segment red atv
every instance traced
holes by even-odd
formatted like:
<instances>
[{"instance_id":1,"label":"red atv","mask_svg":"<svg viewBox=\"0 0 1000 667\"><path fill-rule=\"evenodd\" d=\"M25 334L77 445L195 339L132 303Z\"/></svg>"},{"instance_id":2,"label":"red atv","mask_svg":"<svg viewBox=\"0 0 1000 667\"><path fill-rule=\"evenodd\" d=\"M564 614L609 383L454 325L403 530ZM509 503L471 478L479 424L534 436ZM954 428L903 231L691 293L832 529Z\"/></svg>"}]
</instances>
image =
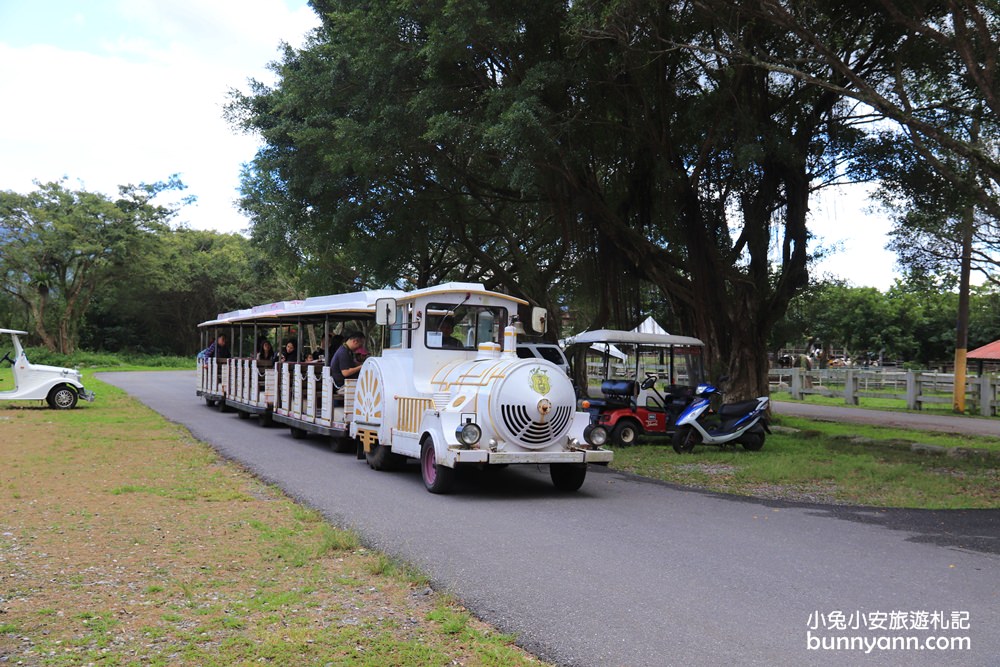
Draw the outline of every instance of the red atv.
<instances>
[{"instance_id":1,"label":"red atv","mask_svg":"<svg viewBox=\"0 0 1000 667\"><path fill-rule=\"evenodd\" d=\"M640 436L666 436L672 434L677 417L692 400L695 386L702 381L702 358L703 344L699 339L676 335L607 330L600 330L576 335L569 349L574 380L581 398L581 407L591 413L592 422L606 426L613 444L623 446L634 444ZM634 378L644 378L640 383Z\"/></svg>"}]
</instances>

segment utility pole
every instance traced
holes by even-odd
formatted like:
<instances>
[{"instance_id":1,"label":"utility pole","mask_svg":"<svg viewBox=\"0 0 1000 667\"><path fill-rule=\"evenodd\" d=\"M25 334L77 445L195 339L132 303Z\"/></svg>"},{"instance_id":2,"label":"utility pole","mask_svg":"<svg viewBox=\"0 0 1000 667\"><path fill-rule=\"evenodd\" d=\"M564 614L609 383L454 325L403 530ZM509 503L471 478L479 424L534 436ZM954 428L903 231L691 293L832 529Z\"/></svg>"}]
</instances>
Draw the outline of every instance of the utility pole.
<instances>
[{"instance_id":1,"label":"utility pole","mask_svg":"<svg viewBox=\"0 0 1000 667\"><path fill-rule=\"evenodd\" d=\"M975 228L975 202L970 199L965 206L961 223L961 257L958 314L956 328L956 336L953 402L953 412L964 413L966 408L966 383L969 313L972 242ZM970 138L974 144L979 142L979 114L983 111L980 105L970 129ZM975 178L975 174L969 174L971 179Z\"/></svg>"},{"instance_id":2,"label":"utility pole","mask_svg":"<svg viewBox=\"0 0 1000 667\"><path fill-rule=\"evenodd\" d=\"M970 295L971 253L974 224L974 205L969 203L964 211L961 225L962 249L960 272L959 297L956 333L956 341L954 365L953 411L957 413L965 413L966 381L968 338L969 308Z\"/></svg>"}]
</instances>

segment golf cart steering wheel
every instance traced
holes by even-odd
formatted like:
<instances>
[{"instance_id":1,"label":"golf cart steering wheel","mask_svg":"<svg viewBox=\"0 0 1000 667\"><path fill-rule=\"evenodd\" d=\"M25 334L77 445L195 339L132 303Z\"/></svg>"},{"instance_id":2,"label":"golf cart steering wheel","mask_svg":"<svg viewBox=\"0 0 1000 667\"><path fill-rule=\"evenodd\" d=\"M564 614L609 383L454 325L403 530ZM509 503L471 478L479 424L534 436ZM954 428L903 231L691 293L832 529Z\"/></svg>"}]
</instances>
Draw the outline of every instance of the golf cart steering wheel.
<instances>
[{"instance_id":1,"label":"golf cart steering wheel","mask_svg":"<svg viewBox=\"0 0 1000 667\"><path fill-rule=\"evenodd\" d=\"M0 358L0 362L7 361L13 366L15 362L14 360L10 358L9 353L10 352L5 352L4 357Z\"/></svg>"},{"instance_id":2,"label":"golf cart steering wheel","mask_svg":"<svg viewBox=\"0 0 1000 667\"><path fill-rule=\"evenodd\" d=\"M641 389L648 389L654 386L655 382L659 380L659 374L646 371L646 378L641 384Z\"/></svg>"}]
</instances>

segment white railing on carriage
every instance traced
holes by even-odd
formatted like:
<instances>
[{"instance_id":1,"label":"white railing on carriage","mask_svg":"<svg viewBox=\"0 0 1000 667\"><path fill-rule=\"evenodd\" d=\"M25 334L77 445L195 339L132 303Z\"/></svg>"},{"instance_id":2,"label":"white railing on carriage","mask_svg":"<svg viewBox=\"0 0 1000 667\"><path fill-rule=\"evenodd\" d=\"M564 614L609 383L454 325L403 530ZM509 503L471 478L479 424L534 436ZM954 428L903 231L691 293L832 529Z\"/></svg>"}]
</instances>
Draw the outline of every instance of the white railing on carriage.
<instances>
[{"instance_id":1,"label":"white railing on carriage","mask_svg":"<svg viewBox=\"0 0 1000 667\"><path fill-rule=\"evenodd\" d=\"M275 413L308 423L314 423L328 428L351 421L356 380L351 379L346 381L343 394L336 393L329 366L312 363L279 363L273 367L257 370L257 374L262 374L263 381L257 401L253 404L262 408L270 406Z\"/></svg>"},{"instance_id":2,"label":"white railing on carriage","mask_svg":"<svg viewBox=\"0 0 1000 667\"><path fill-rule=\"evenodd\" d=\"M847 405L858 405L863 398L880 398L904 400L908 409L919 410L930 404L952 404L955 374L915 371L845 368L814 370L798 368L775 368L768 371L771 391L790 391L792 400L802 400L809 394L843 398ZM981 416L995 416L1000 413L1000 377L992 374L966 377L966 403Z\"/></svg>"},{"instance_id":3,"label":"white railing on carriage","mask_svg":"<svg viewBox=\"0 0 1000 667\"><path fill-rule=\"evenodd\" d=\"M256 360L245 358L225 359L198 359L198 390L213 396L222 396L231 401L262 410L267 410L302 421L328 427L348 423L351 419L356 379L346 380L343 394L336 394L329 367L313 363L277 363L273 366L261 367Z\"/></svg>"},{"instance_id":4,"label":"white railing on carriage","mask_svg":"<svg viewBox=\"0 0 1000 667\"><path fill-rule=\"evenodd\" d=\"M217 396L226 394L226 388L228 385L228 368L225 359L206 358L197 360L198 368L198 386L199 390L205 393Z\"/></svg>"}]
</instances>

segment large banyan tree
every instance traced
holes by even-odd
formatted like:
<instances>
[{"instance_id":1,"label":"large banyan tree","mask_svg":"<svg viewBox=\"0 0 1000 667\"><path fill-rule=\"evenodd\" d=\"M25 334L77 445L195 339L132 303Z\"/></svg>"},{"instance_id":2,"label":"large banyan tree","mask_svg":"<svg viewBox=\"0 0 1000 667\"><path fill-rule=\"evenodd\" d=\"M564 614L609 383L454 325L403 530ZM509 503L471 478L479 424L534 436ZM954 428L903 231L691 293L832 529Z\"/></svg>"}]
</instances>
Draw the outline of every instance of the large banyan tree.
<instances>
[{"instance_id":1,"label":"large banyan tree","mask_svg":"<svg viewBox=\"0 0 1000 667\"><path fill-rule=\"evenodd\" d=\"M751 66L733 53L754 49L795 60L800 44L784 30L742 19L737 10L704 12L696 3L655 0L546 2L463 0L397 1L313 0L322 24L302 49L285 48L274 87L254 82L248 94L235 93L229 111L234 122L263 136L264 146L245 173L243 205L253 220L255 238L309 265L337 255L353 277L380 284L424 284L445 278L475 278L546 306L555 314L570 295L591 305L592 325L634 326L640 284L652 284L686 332L707 341L713 373L728 373L733 396L767 392L767 334L807 279L809 197L817 188L843 179L860 134L858 109L836 92L804 82L802 78ZM830 14L828 31L861 73L877 75L894 29L858 2ZM815 76L835 78L838 74L816 63Z\"/></svg>"}]
</instances>

